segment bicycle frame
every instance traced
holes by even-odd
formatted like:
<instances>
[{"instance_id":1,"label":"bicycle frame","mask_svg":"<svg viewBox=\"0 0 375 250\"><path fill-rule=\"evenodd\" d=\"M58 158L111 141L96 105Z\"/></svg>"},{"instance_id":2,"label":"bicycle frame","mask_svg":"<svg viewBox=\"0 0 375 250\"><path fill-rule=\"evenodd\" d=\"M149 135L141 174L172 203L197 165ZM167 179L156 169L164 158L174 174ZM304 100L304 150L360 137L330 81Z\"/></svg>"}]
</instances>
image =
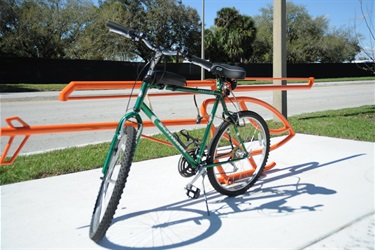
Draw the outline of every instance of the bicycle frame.
<instances>
[{"instance_id":1,"label":"bicycle frame","mask_svg":"<svg viewBox=\"0 0 375 250\"><path fill-rule=\"evenodd\" d=\"M195 159L189 154L184 146L176 139L172 133L160 120L156 115L144 102L148 90L153 88L160 89L160 85L148 83L144 81L141 88L135 104L133 110L122 117L118 125L107 155L105 163L102 170L103 174L105 174L110 163L109 161L119 140L124 135L125 123L132 119L136 119L137 129L137 140L136 145L138 146L141 136L143 128L143 122L139 113L143 112L160 131L167 139L194 168L199 168L203 166L202 161L203 156L211 129L213 125L218 106L221 104L224 113L231 121L235 122L236 120L230 113L227 108L222 91L223 91L222 87L223 85L222 81L219 77L216 81L217 83L217 90L211 90L199 88L177 87L167 85L166 90L183 92L197 94L203 94L215 96L215 101L214 101L208 123L205 130L202 141L199 146L199 151ZM225 162L219 162L221 163L204 164L204 168L212 167L227 163ZM243 157L233 160L234 159L228 161L237 161L249 157L248 151ZM242 138L239 137L239 143L244 147ZM236 131L238 129L234 127Z\"/></svg>"},{"instance_id":2,"label":"bicycle frame","mask_svg":"<svg viewBox=\"0 0 375 250\"><path fill-rule=\"evenodd\" d=\"M211 95L216 97L213 106L203 138L202 142L199 147L199 151L195 159L191 156L180 142L175 138L171 132L159 119L144 102L148 90L153 88L160 89L160 84L154 84L154 77L156 65L160 62L162 56L176 56L181 52L187 56L187 53L179 50L165 50L160 47L156 47L146 39L144 37L143 33L137 33L112 22L109 21L110 31L114 32L137 41L142 40L148 48L155 52L152 58L149 62L150 65L142 83L142 85L132 112L127 113L120 121L117 128L109 150L106 159L103 169L103 173L105 174L110 163L109 161L119 140L124 134L125 123L132 118L136 119L138 126L138 131L136 145L137 149L143 128L143 124L139 112L142 111L151 121L166 137L170 142L182 155L193 168L198 169L204 165L205 168L216 166L227 162L214 163L207 165L202 163L203 154L207 144L207 140L210 132L219 103L221 103L223 110L223 117L226 116L232 123L238 120L232 116L228 110L224 99L226 95L223 94L225 81L217 73L216 86L216 90L197 89L167 85L165 90ZM189 56L191 61L196 64L207 70L211 70L212 64L202 59L193 56ZM245 149L243 140L239 137L239 143ZM245 153L245 157L236 159L236 161L249 157L249 153ZM235 129L236 134L238 134L237 127ZM227 161L232 163L233 160ZM220 67L220 71L224 70Z\"/></svg>"}]
</instances>

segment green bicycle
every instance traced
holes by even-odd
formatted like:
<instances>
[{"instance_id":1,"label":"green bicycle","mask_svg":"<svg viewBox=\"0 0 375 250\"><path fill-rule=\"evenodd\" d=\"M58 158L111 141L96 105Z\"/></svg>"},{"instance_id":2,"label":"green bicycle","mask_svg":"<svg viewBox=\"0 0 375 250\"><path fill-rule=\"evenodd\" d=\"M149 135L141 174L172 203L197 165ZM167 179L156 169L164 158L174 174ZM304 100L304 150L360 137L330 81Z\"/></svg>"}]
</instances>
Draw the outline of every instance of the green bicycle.
<instances>
[{"instance_id":1,"label":"green bicycle","mask_svg":"<svg viewBox=\"0 0 375 250\"><path fill-rule=\"evenodd\" d=\"M199 178L207 175L213 188L220 193L229 196L236 196L244 193L258 180L266 164L270 148L270 138L267 124L261 116L254 112L246 110L229 111L225 101L237 86L236 80L245 78L246 72L241 67L224 64L214 64L190 54L184 49L174 48L167 50L152 44L143 33L133 31L111 21L107 23L111 31L136 41L142 41L153 53L153 57L148 63L148 70L143 80L141 88L132 110L121 118L112 141L104 164L102 181L95 205L90 226L90 238L96 242L100 241L105 235L111 223L124 189L136 150L142 133L143 125L140 113L142 111L181 154L178 170L183 177L194 177L185 187L190 198L198 198L201 190L193 185ZM184 130L180 131L190 142L185 144L161 122L154 112L145 104L144 100L149 89L159 89L209 95L215 98L206 128L202 139L192 137ZM182 76L170 72L154 70L162 56L172 56L183 55L186 59L212 73L216 76L216 90L186 87L186 79ZM209 141L210 133L220 104L222 108L222 121L215 131L213 137Z\"/></svg>"}]
</instances>

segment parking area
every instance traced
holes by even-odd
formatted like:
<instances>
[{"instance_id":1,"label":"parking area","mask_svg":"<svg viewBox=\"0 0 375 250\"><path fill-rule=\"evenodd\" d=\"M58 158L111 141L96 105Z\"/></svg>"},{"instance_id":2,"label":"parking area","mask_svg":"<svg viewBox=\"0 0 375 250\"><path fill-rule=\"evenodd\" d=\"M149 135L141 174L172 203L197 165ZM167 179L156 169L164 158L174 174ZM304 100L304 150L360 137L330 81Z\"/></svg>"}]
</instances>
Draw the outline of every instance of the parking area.
<instances>
[{"instance_id":1,"label":"parking area","mask_svg":"<svg viewBox=\"0 0 375 250\"><path fill-rule=\"evenodd\" d=\"M175 156L134 163L113 223L104 239L98 244L91 241L88 235L91 214L99 187L101 173L100 169L8 185L1 186L1 249L48 249L52 248L67 249L171 249L179 248L194 249L249 249L272 248L284 249L347 248L374 248L374 143L298 134L284 146L270 153L270 160L277 163L276 167L265 174L250 191L243 195L231 198L218 194L205 179L210 216L208 216L203 196L195 200L189 199L185 194L184 186L189 180L181 177L176 169L179 156ZM197 182L198 186L202 187L202 182Z\"/></svg>"}]
</instances>

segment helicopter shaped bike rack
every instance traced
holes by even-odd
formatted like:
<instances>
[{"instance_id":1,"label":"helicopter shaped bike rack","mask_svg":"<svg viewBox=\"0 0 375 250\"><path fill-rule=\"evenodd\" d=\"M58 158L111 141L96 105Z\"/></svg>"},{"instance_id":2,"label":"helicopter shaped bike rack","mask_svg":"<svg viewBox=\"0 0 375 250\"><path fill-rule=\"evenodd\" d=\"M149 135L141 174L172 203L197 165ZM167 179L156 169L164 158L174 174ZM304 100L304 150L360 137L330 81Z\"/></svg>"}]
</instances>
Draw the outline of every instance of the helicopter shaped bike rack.
<instances>
[{"instance_id":1,"label":"helicopter shaped bike rack","mask_svg":"<svg viewBox=\"0 0 375 250\"><path fill-rule=\"evenodd\" d=\"M0 137L9 137L8 141L0 157L0 165L12 165L31 135L89 131L96 130L114 130L117 126L119 122L109 122L78 124L67 124L45 125L31 126L17 116L4 119L8 126L0 128ZM60 93L59 100L64 101L98 99L109 98L123 98L136 97L127 94L123 95L71 96L72 93L77 90L90 90L131 89L135 85L135 89L140 88L142 82L126 81L72 81ZM295 134L291 126L287 120L278 110L268 103L258 99L246 96L238 96L236 99L240 106L241 110L247 110L247 103L251 103L262 106L275 115L282 123L282 127L275 129L269 129L271 135L279 135L287 133L287 135L279 141L271 144L270 149L271 151L283 145L291 139ZM299 90L310 89L314 83L314 77L309 78L244 78L248 81L271 81L276 80L307 81L307 84L275 85L238 85L234 92L255 91L276 91ZM174 119L161 121L167 126L183 126L196 124L196 118L185 118L183 119ZM187 82L187 87L208 87L212 89L216 88L215 80L191 80ZM200 124L207 124L208 120L207 107L213 103L214 99L205 99L200 106L200 111L203 118ZM150 93L149 97L180 95L186 95L190 93L179 93L169 92L167 93ZM168 146L172 146L169 142L151 137L143 134L142 138L158 142ZM17 136L25 136L12 153L8 155ZM151 121L144 121L144 127L150 127L154 126ZM277 163L271 162L264 169L268 170L274 167ZM216 127L213 127L210 133L214 133ZM228 103L235 99L227 98Z\"/></svg>"}]
</instances>

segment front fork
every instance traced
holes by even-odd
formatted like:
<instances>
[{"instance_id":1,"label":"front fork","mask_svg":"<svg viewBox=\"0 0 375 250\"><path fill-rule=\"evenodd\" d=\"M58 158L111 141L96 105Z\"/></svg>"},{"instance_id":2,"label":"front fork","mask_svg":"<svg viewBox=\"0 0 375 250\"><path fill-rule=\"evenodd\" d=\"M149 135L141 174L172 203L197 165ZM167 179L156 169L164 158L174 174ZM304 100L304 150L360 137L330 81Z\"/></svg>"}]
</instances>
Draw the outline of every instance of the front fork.
<instances>
[{"instance_id":1,"label":"front fork","mask_svg":"<svg viewBox=\"0 0 375 250\"><path fill-rule=\"evenodd\" d=\"M135 119L134 126L138 125L137 126L137 132L136 145L138 145L143 129L143 123L140 115L136 112L133 111L126 114L121 118L119 122L114 136L111 143L110 147L108 151L104 165L102 169L102 174L106 174L108 167L112 164L114 164L113 160L113 154L114 154L119 142L124 135L125 133L126 122L128 122L132 123L130 119Z\"/></svg>"}]
</instances>

